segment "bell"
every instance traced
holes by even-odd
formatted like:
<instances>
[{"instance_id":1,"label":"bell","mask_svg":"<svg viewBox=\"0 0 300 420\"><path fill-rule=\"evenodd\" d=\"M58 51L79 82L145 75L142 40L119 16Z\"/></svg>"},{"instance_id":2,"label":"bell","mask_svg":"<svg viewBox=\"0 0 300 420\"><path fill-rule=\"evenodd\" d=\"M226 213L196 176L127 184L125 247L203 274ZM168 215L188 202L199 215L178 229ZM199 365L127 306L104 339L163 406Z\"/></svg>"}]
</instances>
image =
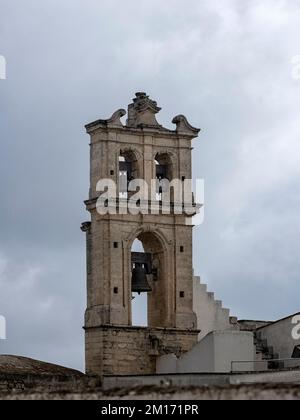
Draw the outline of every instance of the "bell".
<instances>
[{"instance_id":1,"label":"bell","mask_svg":"<svg viewBox=\"0 0 300 420\"><path fill-rule=\"evenodd\" d=\"M138 294L146 292L151 292L152 290L148 282L145 270L144 268L140 266L136 266L132 271L132 292L138 293Z\"/></svg>"}]
</instances>

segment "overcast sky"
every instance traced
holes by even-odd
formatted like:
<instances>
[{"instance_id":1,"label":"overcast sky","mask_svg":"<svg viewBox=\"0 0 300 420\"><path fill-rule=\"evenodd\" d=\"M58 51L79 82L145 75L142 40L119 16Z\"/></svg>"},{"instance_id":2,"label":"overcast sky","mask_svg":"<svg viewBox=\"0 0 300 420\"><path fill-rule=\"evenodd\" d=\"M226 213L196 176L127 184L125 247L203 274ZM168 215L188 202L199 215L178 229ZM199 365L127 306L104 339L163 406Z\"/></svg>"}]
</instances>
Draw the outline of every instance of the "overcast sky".
<instances>
[{"instance_id":1,"label":"overcast sky","mask_svg":"<svg viewBox=\"0 0 300 420\"><path fill-rule=\"evenodd\" d=\"M300 226L299 221L300 199L300 80L293 79L292 58L300 54L300 0L129 0L0 0L0 53L7 59L7 80L0 80L0 212L0 315L6 316L8 340L0 342L0 353L24 355L83 369L83 315L85 307L85 238L79 224L89 218L82 203L88 193L89 154L88 139L83 127L85 123L110 116L116 109L126 107L136 91L146 91L163 109L157 119L167 127L172 127L171 120L176 115L185 113L192 125L202 128L201 137L194 142L194 178L205 178L205 223L195 230L194 271L237 317L255 319L276 319L300 310Z\"/></svg>"}]
</instances>

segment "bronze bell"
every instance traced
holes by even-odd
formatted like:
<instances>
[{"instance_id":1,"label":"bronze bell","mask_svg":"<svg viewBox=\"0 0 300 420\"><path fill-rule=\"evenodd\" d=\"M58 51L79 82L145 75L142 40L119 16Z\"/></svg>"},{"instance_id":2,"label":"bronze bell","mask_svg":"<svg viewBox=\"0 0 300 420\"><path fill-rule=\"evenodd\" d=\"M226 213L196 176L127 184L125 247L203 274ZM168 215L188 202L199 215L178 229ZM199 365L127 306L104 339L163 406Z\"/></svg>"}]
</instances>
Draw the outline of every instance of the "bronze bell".
<instances>
[{"instance_id":1,"label":"bronze bell","mask_svg":"<svg viewBox=\"0 0 300 420\"><path fill-rule=\"evenodd\" d=\"M148 282L146 273L145 269L141 266L137 265L133 268L132 273L132 292L138 293L138 294L146 292L151 292L152 290Z\"/></svg>"}]
</instances>

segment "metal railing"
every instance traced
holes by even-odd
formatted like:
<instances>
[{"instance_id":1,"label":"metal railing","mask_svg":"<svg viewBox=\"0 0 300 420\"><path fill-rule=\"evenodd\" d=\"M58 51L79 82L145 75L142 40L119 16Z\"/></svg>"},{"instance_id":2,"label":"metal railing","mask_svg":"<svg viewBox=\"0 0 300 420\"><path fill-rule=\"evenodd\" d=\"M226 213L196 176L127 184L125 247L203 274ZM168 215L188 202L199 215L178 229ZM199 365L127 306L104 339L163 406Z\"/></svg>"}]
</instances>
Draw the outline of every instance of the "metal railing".
<instances>
[{"instance_id":1,"label":"metal railing","mask_svg":"<svg viewBox=\"0 0 300 420\"><path fill-rule=\"evenodd\" d=\"M246 372L261 372L279 370L286 370L291 369L300 368L300 358L284 358L280 359L255 360L247 361L231 361L231 373Z\"/></svg>"}]
</instances>

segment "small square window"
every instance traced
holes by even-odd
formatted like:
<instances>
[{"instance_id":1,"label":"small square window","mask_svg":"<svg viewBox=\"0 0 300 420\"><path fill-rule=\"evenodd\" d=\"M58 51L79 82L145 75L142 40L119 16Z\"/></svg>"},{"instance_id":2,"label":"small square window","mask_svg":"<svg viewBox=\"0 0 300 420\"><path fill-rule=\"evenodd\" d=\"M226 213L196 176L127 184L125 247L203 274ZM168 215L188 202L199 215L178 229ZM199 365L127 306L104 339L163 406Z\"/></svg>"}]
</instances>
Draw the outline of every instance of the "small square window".
<instances>
[{"instance_id":1,"label":"small square window","mask_svg":"<svg viewBox=\"0 0 300 420\"><path fill-rule=\"evenodd\" d=\"M117 243L119 242L114 242L114 248L117 249L119 244Z\"/></svg>"},{"instance_id":2,"label":"small square window","mask_svg":"<svg viewBox=\"0 0 300 420\"><path fill-rule=\"evenodd\" d=\"M114 287L114 288L113 291L114 289L114 294L118 294L118 287Z\"/></svg>"},{"instance_id":3,"label":"small square window","mask_svg":"<svg viewBox=\"0 0 300 420\"><path fill-rule=\"evenodd\" d=\"M111 170L110 173L111 176L115 175L114 174L114 170Z\"/></svg>"},{"instance_id":4,"label":"small square window","mask_svg":"<svg viewBox=\"0 0 300 420\"><path fill-rule=\"evenodd\" d=\"M180 252L183 253L184 251L184 246L180 246Z\"/></svg>"},{"instance_id":5,"label":"small square window","mask_svg":"<svg viewBox=\"0 0 300 420\"><path fill-rule=\"evenodd\" d=\"M180 298L184 298L185 296L185 295L184 291L181 291L180 294Z\"/></svg>"}]
</instances>

